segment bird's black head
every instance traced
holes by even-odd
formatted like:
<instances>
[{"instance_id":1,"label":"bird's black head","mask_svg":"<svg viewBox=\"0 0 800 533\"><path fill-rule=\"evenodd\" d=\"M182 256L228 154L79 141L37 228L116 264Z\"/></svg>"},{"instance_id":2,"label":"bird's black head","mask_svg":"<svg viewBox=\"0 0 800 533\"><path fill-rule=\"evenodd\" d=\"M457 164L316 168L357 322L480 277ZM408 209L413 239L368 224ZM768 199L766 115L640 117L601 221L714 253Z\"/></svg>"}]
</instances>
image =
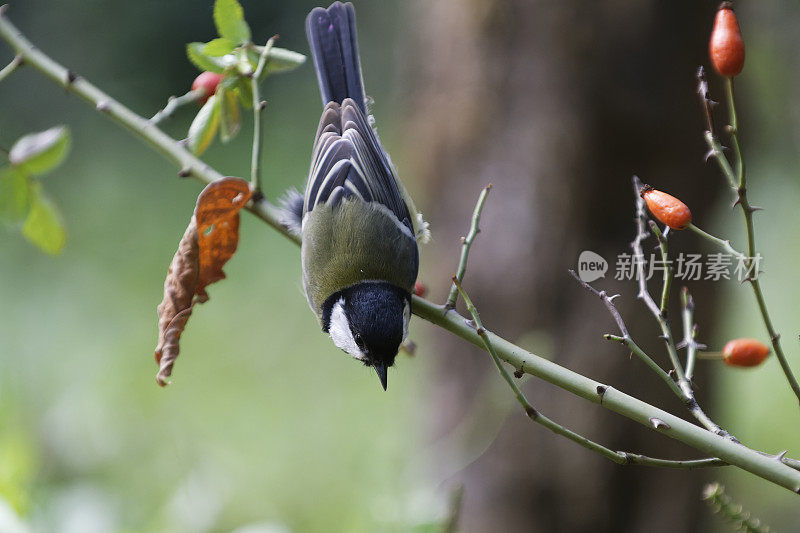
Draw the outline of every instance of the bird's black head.
<instances>
[{"instance_id":1,"label":"bird's black head","mask_svg":"<svg viewBox=\"0 0 800 533\"><path fill-rule=\"evenodd\" d=\"M323 329L330 334L336 346L375 369L385 390L387 386L387 368L392 366L401 343L407 334L410 315L411 296L408 292L390 283L381 281L364 281L356 284L334 294L323 303Z\"/></svg>"}]
</instances>

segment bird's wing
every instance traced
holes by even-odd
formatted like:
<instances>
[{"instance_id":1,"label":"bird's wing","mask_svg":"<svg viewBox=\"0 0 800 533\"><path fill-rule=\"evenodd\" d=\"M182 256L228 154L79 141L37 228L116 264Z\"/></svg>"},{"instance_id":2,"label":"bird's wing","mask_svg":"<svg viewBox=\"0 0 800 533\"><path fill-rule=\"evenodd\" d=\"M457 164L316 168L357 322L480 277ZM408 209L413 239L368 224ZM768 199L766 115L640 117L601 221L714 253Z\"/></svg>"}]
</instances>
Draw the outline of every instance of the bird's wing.
<instances>
[{"instance_id":1,"label":"bird's wing","mask_svg":"<svg viewBox=\"0 0 800 533\"><path fill-rule=\"evenodd\" d=\"M305 194L304 213L310 212L320 203L336 205L344 199L355 197L367 202L376 202L386 207L413 232L413 226L409 210L390 163L374 131L367 121L359 106L352 99L345 99L341 105L335 102L328 103L323 112L318 129L312 157L312 162Z\"/></svg>"}]
</instances>

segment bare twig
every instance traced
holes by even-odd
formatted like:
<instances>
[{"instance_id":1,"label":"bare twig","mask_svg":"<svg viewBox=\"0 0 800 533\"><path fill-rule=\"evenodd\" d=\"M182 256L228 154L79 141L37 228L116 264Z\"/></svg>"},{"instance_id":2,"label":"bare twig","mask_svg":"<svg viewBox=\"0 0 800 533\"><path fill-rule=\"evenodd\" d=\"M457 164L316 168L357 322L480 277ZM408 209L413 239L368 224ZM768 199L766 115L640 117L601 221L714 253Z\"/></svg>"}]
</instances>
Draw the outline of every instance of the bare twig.
<instances>
[{"instance_id":1,"label":"bare twig","mask_svg":"<svg viewBox=\"0 0 800 533\"><path fill-rule=\"evenodd\" d=\"M573 270L569 270L569 272L577 282L593 294L601 299L607 309L614 319L620 331L621 336L609 334L604 335L604 339L618 342L627 346L630 351L640 359L654 372L661 378L674 393L680 397L682 394L674 380L648 355L638 346L631 336L618 310L613 303L613 299L617 296L610 297L603 291L598 291L582 280Z\"/></svg>"},{"instance_id":2,"label":"bare twig","mask_svg":"<svg viewBox=\"0 0 800 533\"><path fill-rule=\"evenodd\" d=\"M14 72L24 63L22 55L18 54L13 58L11 62L0 70L0 83L4 80Z\"/></svg>"},{"instance_id":3,"label":"bare twig","mask_svg":"<svg viewBox=\"0 0 800 533\"><path fill-rule=\"evenodd\" d=\"M253 100L254 126L251 166L251 185L258 195L261 190L260 186L261 160L261 134L262 114L265 104L261 102L260 98L259 81L264 69L269 55L278 36L276 35L269 39L263 48L255 71L252 76L251 81Z\"/></svg>"},{"instance_id":4,"label":"bare twig","mask_svg":"<svg viewBox=\"0 0 800 533\"><path fill-rule=\"evenodd\" d=\"M462 249L459 264L456 273L456 278L459 282L463 281L470 249L475 238L480 231L479 224L482 211L487 197L493 185L489 184L481 191L472 216L469 233L462 240ZM454 309L458 298L458 290L456 284L453 282L445 307L448 309Z\"/></svg>"},{"instance_id":5,"label":"bare twig","mask_svg":"<svg viewBox=\"0 0 800 533\"><path fill-rule=\"evenodd\" d=\"M705 71L703 66L699 66L697 73L698 86L697 91L700 98L702 108L708 131L713 133L714 131L713 115L712 108L717 103L710 99L708 84L705 75Z\"/></svg>"},{"instance_id":6,"label":"bare twig","mask_svg":"<svg viewBox=\"0 0 800 533\"><path fill-rule=\"evenodd\" d=\"M680 345L686 348L686 368L685 375L687 380L692 381L694 370L697 350L706 347L696 341L697 333L697 326L693 320L694 309L695 307L694 301L687 287L683 287L681 293L684 338Z\"/></svg>"},{"instance_id":7,"label":"bare twig","mask_svg":"<svg viewBox=\"0 0 800 533\"><path fill-rule=\"evenodd\" d=\"M155 114L150 120L151 123L158 124L164 120L172 117L179 108L185 105L197 102L205 93L205 89L196 89L188 92L183 95L177 97L173 96L169 98L166 106Z\"/></svg>"}]
</instances>

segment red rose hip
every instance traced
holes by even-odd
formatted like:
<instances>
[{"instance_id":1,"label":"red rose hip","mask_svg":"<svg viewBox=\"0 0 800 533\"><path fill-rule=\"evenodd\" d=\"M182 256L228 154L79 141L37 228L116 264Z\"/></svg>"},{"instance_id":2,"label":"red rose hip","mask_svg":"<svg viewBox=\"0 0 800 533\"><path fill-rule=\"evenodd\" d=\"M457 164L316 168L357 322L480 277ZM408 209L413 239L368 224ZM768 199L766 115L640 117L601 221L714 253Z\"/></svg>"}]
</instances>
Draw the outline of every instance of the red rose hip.
<instances>
[{"instance_id":1,"label":"red rose hip","mask_svg":"<svg viewBox=\"0 0 800 533\"><path fill-rule=\"evenodd\" d=\"M193 91L199 89L205 91L198 101L200 105L203 105L215 92L223 76L214 72L206 71L197 76L197 77L192 84L191 88Z\"/></svg>"},{"instance_id":2,"label":"red rose hip","mask_svg":"<svg viewBox=\"0 0 800 533\"><path fill-rule=\"evenodd\" d=\"M720 6L716 16L709 44L709 53L712 65L717 72L723 76L730 77L738 75L742 70L744 64L745 54L744 44L736 16L730 2L723 2Z\"/></svg>"}]
</instances>

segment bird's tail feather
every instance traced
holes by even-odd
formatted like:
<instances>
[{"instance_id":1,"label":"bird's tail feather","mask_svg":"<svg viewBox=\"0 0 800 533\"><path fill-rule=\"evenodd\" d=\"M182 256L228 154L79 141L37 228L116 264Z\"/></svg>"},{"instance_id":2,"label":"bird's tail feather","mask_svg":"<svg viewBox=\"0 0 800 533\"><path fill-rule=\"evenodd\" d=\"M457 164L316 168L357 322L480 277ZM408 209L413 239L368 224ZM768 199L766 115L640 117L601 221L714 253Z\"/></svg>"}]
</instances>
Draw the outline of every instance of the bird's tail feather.
<instances>
[{"instance_id":1,"label":"bird's tail feather","mask_svg":"<svg viewBox=\"0 0 800 533\"><path fill-rule=\"evenodd\" d=\"M350 2L344 3L336 1L327 9L317 7L308 14L306 21L306 32L315 66L323 104L333 101L340 103L347 98L352 98L366 115L365 96L358 50L354 8Z\"/></svg>"}]
</instances>

